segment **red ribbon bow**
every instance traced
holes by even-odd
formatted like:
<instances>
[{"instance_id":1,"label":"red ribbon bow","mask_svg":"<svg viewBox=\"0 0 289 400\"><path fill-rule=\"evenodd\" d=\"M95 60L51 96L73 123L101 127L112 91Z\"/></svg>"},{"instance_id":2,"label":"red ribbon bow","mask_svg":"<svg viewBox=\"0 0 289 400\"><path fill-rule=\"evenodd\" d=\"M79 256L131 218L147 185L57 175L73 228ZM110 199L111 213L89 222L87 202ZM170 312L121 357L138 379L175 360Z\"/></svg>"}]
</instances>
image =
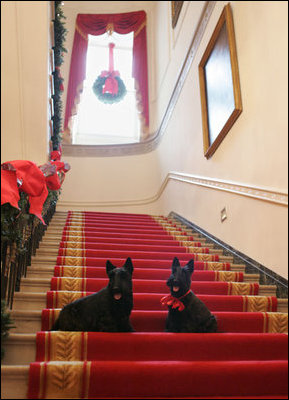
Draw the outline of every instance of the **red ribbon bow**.
<instances>
[{"instance_id":1,"label":"red ribbon bow","mask_svg":"<svg viewBox=\"0 0 289 400\"><path fill-rule=\"evenodd\" d=\"M113 95L116 95L118 92L118 82L115 78L115 77L120 75L118 71L111 71L113 72L106 71L102 71L100 76L102 77L106 77L106 79L102 92L105 93L109 93Z\"/></svg>"},{"instance_id":2,"label":"red ribbon bow","mask_svg":"<svg viewBox=\"0 0 289 400\"><path fill-rule=\"evenodd\" d=\"M175 297L171 295L169 295L162 297L160 301L163 306L168 305L166 306L171 306L173 309L178 308L179 311L183 311L185 308L184 304L179 300L187 296L190 292L190 290L184 294L184 295L178 298Z\"/></svg>"}]
</instances>

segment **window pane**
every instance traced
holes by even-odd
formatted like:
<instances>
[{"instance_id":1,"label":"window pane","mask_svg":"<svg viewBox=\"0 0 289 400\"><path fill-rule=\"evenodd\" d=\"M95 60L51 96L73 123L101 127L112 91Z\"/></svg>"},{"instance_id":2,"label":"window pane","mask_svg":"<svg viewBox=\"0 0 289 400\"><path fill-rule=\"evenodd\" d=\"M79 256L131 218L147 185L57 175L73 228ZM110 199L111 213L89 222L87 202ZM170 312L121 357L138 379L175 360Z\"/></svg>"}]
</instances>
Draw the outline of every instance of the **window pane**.
<instances>
[{"instance_id":1,"label":"window pane","mask_svg":"<svg viewBox=\"0 0 289 400\"><path fill-rule=\"evenodd\" d=\"M134 83L132 76L132 55L133 33L126 35L119 35L113 32L113 38L106 34L99 36L89 36L86 71L86 79L84 82L84 88L78 109L78 113L75 119L73 143L82 144L126 143L139 141L140 124L136 106ZM113 104L104 104L94 94L92 88L94 82L103 70L109 70L109 50L108 45L111 41L115 43L114 52L114 70L120 71L120 76L126 86L127 92L125 96L120 102Z\"/></svg>"}]
</instances>

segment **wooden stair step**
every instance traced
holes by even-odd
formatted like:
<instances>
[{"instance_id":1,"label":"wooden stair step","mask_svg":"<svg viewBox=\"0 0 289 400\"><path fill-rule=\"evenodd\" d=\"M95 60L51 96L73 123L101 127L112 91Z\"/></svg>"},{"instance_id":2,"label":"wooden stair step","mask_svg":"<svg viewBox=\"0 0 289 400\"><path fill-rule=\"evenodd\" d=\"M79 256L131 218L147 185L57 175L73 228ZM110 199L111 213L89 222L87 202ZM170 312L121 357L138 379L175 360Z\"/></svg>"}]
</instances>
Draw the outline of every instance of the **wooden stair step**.
<instances>
[{"instance_id":1,"label":"wooden stair step","mask_svg":"<svg viewBox=\"0 0 289 400\"><path fill-rule=\"evenodd\" d=\"M10 313L12 321L13 320L16 327L15 328L11 328L10 332L13 333L36 333L37 331L41 331L41 319L42 311L40 310L12 310Z\"/></svg>"},{"instance_id":2,"label":"wooden stair step","mask_svg":"<svg viewBox=\"0 0 289 400\"><path fill-rule=\"evenodd\" d=\"M27 268L26 278L49 278L53 276L54 272L54 265L51 264L47 265L42 265L40 264L36 265L32 265ZM245 282L259 282L259 274L244 274L244 279ZM234 272L242 272L244 273L245 267L244 265L236 265L232 264L230 269Z\"/></svg>"},{"instance_id":3,"label":"wooden stair step","mask_svg":"<svg viewBox=\"0 0 289 400\"><path fill-rule=\"evenodd\" d=\"M44 246L46 247L41 246L37 251L37 255L41 256L43 255L58 254L59 246L57 247L55 246L54 248L49 246ZM210 248L209 250L209 254L214 254L223 255L223 250ZM201 247L197 247L197 251L199 249L201 249ZM101 249L100 247L99 250ZM95 249L90 249L93 250ZM89 248L88 250L90 250ZM96 248L95 250L97 250ZM193 250L192 252L194 252Z\"/></svg>"},{"instance_id":4,"label":"wooden stair step","mask_svg":"<svg viewBox=\"0 0 289 400\"><path fill-rule=\"evenodd\" d=\"M55 264L56 263L57 255L56 253L55 256L43 254L37 254L37 255L32 257L31 259L31 263L35 264L35 261L40 262L49 262L53 264ZM229 256L219 255L219 261L222 262L233 263L233 257Z\"/></svg>"},{"instance_id":5,"label":"wooden stair step","mask_svg":"<svg viewBox=\"0 0 289 400\"><path fill-rule=\"evenodd\" d=\"M28 386L29 370L29 365L1 365L1 399L26 399L27 397Z\"/></svg>"},{"instance_id":6,"label":"wooden stair step","mask_svg":"<svg viewBox=\"0 0 289 400\"><path fill-rule=\"evenodd\" d=\"M34 310L46 308L46 293L40 292L15 292L14 297L13 305L13 309L18 311L21 310L30 310L28 309ZM288 299L278 298L277 301L277 312L288 313Z\"/></svg>"},{"instance_id":7,"label":"wooden stair step","mask_svg":"<svg viewBox=\"0 0 289 400\"><path fill-rule=\"evenodd\" d=\"M36 357L36 333L10 333L8 338L4 339L3 344L5 351L5 356L1 363L4 365L15 365L19 364L21 365L28 364L35 361Z\"/></svg>"},{"instance_id":8,"label":"wooden stair step","mask_svg":"<svg viewBox=\"0 0 289 400\"><path fill-rule=\"evenodd\" d=\"M51 266L42 266L44 267L38 266L29 266L27 270L26 277L27 278L50 278L53 276L54 272L54 266L50 265ZM259 274L244 274L244 282L256 282L258 283L260 278ZM243 268L240 268L240 271L233 271L236 272L243 272Z\"/></svg>"},{"instance_id":9,"label":"wooden stair step","mask_svg":"<svg viewBox=\"0 0 289 400\"><path fill-rule=\"evenodd\" d=\"M53 239L45 240L48 239L49 238L44 238L46 239L40 243L38 251L45 249L51 249L51 250L56 248L58 251L59 245L59 240L55 239ZM216 250L218 249L214 249L214 244L212 243L207 243L203 241L200 247L206 247L213 250L213 249ZM112 242L108 239L106 243L124 244L127 244L126 240L124 238L122 243ZM73 240L71 240L67 243L67 247L71 247L69 245L70 243L74 243ZM184 245L179 247L188 247L183 244ZM132 247L134 244L135 243L131 243ZM173 246L176 248L178 248L178 246ZM168 246L170 245L168 244L164 244ZM163 245L161 244L156 244L159 245Z\"/></svg>"},{"instance_id":10,"label":"wooden stair step","mask_svg":"<svg viewBox=\"0 0 289 400\"><path fill-rule=\"evenodd\" d=\"M26 292L37 292L37 288L38 289L42 291L46 291L50 290L50 285L51 279L43 278L44 279L37 278L39 279L31 278L22 278L20 286L20 290ZM259 288L259 295L266 296L276 296L276 286L274 285L260 285ZM242 282L238 284L242 285Z\"/></svg>"},{"instance_id":11,"label":"wooden stair step","mask_svg":"<svg viewBox=\"0 0 289 400\"><path fill-rule=\"evenodd\" d=\"M12 310L11 313L11 317L14 321L16 328L11 329L11 333L35 333L42 330L41 329L42 321L41 322L42 315L42 311L40 310ZM285 313L286 315L287 318L287 313Z\"/></svg>"}]
</instances>

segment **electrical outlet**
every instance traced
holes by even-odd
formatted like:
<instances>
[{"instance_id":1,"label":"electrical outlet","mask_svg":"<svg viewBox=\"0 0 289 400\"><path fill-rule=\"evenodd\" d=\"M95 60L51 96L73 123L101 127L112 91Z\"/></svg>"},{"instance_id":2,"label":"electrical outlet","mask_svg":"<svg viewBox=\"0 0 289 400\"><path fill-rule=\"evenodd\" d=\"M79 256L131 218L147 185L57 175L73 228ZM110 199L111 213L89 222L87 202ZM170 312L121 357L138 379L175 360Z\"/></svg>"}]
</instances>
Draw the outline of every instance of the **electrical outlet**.
<instances>
[{"instance_id":1,"label":"electrical outlet","mask_svg":"<svg viewBox=\"0 0 289 400\"><path fill-rule=\"evenodd\" d=\"M227 212L225 206L221 211L221 222L224 222L227 218Z\"/></svg>"}]
</instances>

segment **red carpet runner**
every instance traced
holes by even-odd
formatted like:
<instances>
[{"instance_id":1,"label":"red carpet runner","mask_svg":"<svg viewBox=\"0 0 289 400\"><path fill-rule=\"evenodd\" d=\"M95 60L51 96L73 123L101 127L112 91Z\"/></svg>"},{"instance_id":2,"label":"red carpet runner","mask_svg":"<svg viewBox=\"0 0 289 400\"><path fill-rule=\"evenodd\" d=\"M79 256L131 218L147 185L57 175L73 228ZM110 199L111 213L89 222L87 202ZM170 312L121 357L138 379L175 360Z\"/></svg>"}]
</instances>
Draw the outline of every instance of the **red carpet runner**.
<instances>
[{"instance_id":1,"label":"red carpet runner","mask_svg":"<svg viewBox=\"0 0 289 400\"><path fill-rule=\"evenodd\" d=\"M110 399L125 398L236 398L288 398L287 376L288 342L285 314L277 313L277 297L259 295L260 286L256 283L244 283L244 273L231 271L231 263L220 261L220 256L201 242L198 237L190 236L164 219L159 220L148 215L89 212L69 212L63 233L51 288L47 295L47 308L42 311L42 331L37 333L36 361L30 365L28 398L106 398ZM83 332L50 332L49 330L63 305L101 289L108 281L105 270L106 259L121 267L127 257L131 257L134 265L133 281L134 299L134 308L131 315L131 321L136 333ZM170 274L171 262L176 255L183 266L190 258L195 258L195 271L192 276L191 288L218 319L218 334L199 334L163 333L167 311L160 303L160 298L169 292L165 282Z\"/></svg>"}]
</instances>

